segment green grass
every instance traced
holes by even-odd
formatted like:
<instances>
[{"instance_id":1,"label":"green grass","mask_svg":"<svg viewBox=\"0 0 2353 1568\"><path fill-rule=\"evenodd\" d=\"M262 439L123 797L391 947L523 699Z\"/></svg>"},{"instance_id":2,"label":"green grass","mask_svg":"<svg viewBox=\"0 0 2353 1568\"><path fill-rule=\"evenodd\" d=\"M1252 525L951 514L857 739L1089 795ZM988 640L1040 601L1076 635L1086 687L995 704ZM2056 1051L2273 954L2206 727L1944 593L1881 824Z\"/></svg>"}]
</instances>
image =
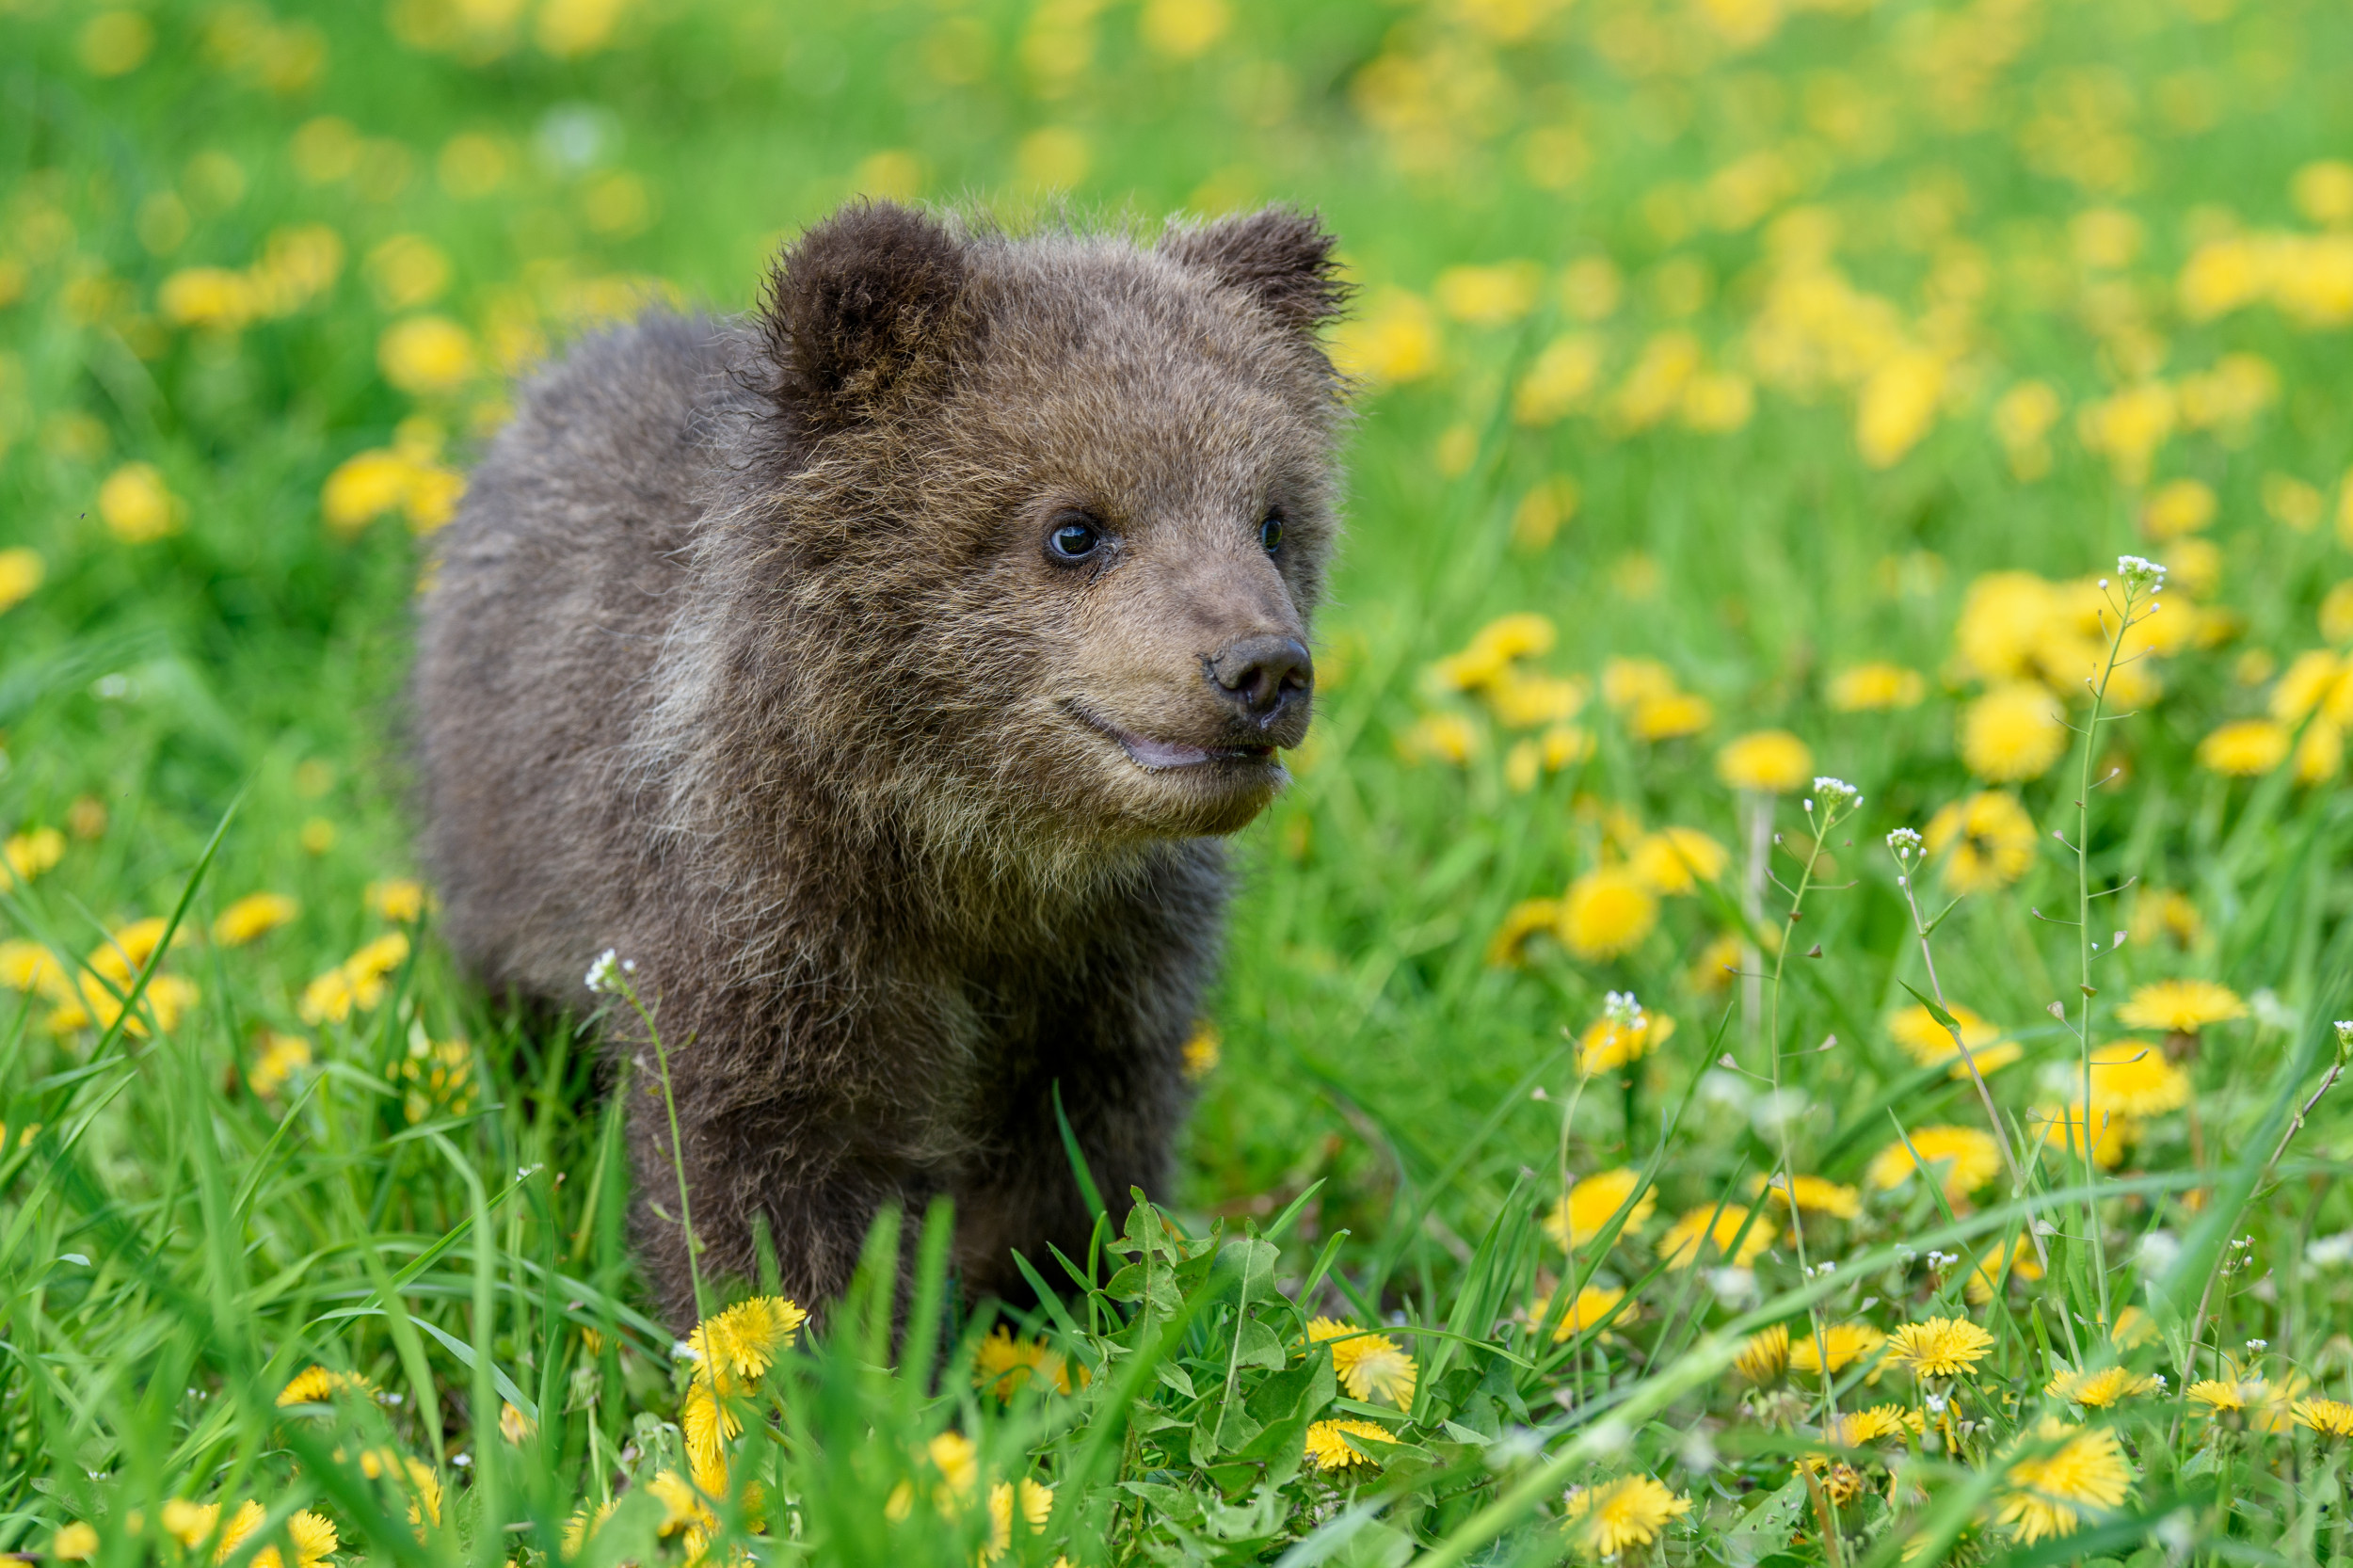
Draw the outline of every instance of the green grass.
<instances>
[{"instance_id":1,"label":"green grass","mask_svg":"<svg viewBox=\"0 0 2353 1568\"><path fill-rule=\"evenodd\" d=\"M2345 1444L2293 1401L2353 1394L2352 1122L2329 1094L2348 983L2353 821L2338 767L2221 775L2198 751L2224 723L2284 714L2264 744L2340 745L2353 696L2290 700L2348 632L2353 235L2353 19L2317 0L1829 5L1644 0L812 6L690 2L97 7L0 0L0 544L40 570L0 614L0 831L19 867L0 897L0 1548L130 1562L213 1554L200 1503L266 1511L229 1560L290 1549L298 1509L333 1524L341 1558L440 1564L565 1560L567 1522L615 1505L570 1560L969 1561L990 1544L989 1488L1023 1478L1051 1487L1001 1561L1508 1562L1598 1555L1571 1491L1646 1475L1690 1508L1619 1555L1681 1563L2341 1561ZM1117 1193L1088 1257L1029 1259L1058 1300L1014 1325L952 1304L931 1215L910 1348L895 1365L887 1274L871 1270L831 1326L720 1389L744 1426L699 1499L682 1422L700 1397L633 1271L615 1112L598 1097L592 1032L527 1028L458 978L421 911L380 895L414 869L402 708L411 593L431 550L401 512L330 528L322 498L347 459L398 449L393 473L460 470L504 410L504 368L653 293L744 309L778 240L860 189L1126 223L1284 199L1322 212L1360 281L1350 541L1320 633L1326 696L1294 790L1241 838L1242 890L1180 1189L1136 1211ZM2025 615L2024 664L1988 655L1987 572L2080 584L2134 552L2168 562L2159 691L2084 698L2100 627L2048 605ZM1967 1004L2023 1055L1986 1080L2025 1181L1872 1183L1870 1168L1929 1128L1987 1128L1976 1086L1906 1054L1889 1023L1922 993ZM1705 833L1730 858L1608 956L1537 932L1501 963L1489 945L1513 910L1628 861L1665 825ZM2018 798L2022 869L1940 914L1932 982L1885 836L1991 788ZM1584 681L1571 763L1526 776L1494 689L1451 689L1437 664L1504 614L1534 611L1558 633L1516 670ZM1945 1315L1981 1325L1992 1346L1949 1392L1875 1352L1831 1376L1731 1369L1755 1330L1893 1329ZM2082 1096L2086 1040L2140 1039L2191 1087L2090 1172L2046 1112ZM1865 799L1815 843L1798 790L1777 798L1752 903L1751 812L1717 772L1727 741L1785 728ZM2009 676L2054 688L2073 728L2031 777L1959 744L1969 706ZM2107 1431L2126 1474L2041 1542L2017 1465ZM2139 987L2185 977L2227 985L2248 1010L2190 1038L2119 1020ZM1696 734L1647 740L1608 672L1650 658L1712 710ZM1573 1044L1625 989L1677 1028L1654 1052L1582 1077ZM1545 1226L1571 1178L1632 1166L1644 1194L1569 1252ZM341 262L311 293L253 294L274 234L328 229ZM380 345L412 317L457 323L477 364L437 384ZM1753 1179L1779 1171L1860 1189L1852 1215L1746 1213ZM1668 1269L1660 1238L1722 1212L1724 1252L1776 1230L1749 1268ZM1833 678L1866 660L1920 673L1916 705L1842 710ZM1366 1339L1311 1337L1316 1317L1381 1330L1417 1380L1350 1387ZM2045 1391L2058 1373L2115 1366L2167 1381L2099 1409ZM1007 1400L972 1368L1000 1325L1048 1360ZM1827 1460L1829 1417L1884 1404L1929 1419ZM2153 538L2144 519L2190 479L2217 504L2193 542ZM1699 362L1651 419L1628 396L1676 333ZM1531 422L1527 378L1590 350L1594 384ZM300 912L248 944L214 935L223 909L268 890ZM2238 416L2209 413L2229 355L2269 367ZM305 995L357 952L376 955L340 1018ZM1579 500L1548 541L1514 522L1557 476ZM2119 395L2156 385L2172 411L2136 450ZM312 1365L366 1381L296 1408L276 1401ZM1774 979L1731 984L1705 949L1730 936ZM1598 256L1623 285L1609 310L1561 281ZM107 955L108 935L160 917L184 939ZM1915 879L1926 921L1960 889L1944 856ZM1625 1295L1555 1337L1576 1286ZM2192 1379L2246 1386L2236 1414L2185 1400ZM2018 429L2025 382L2052 389L2050 428ZM2127 1305L2154 1332L2107 1348Z\"/></svg>"}]
</instances>

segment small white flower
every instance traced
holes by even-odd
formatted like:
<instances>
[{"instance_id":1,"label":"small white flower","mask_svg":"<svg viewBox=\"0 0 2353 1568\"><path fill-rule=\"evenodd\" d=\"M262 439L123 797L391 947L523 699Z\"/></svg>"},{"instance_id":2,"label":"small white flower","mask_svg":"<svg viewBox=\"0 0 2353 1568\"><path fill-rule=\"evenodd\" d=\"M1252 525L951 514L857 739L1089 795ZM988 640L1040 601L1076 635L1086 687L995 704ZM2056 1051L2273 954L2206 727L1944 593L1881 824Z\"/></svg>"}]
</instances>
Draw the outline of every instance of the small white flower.
<instances>
[{"instance_id":1,"label":"small white flower","mask_svg":"<svg viewBox=\"0 0 2353 1568\"><path fill-rule=\"evenodd\" d=\"M594 994L619 994L624 987L623 973L633 968L633 964L625 965L619 961L616 950L608 949L590 966L585 977L585 985Z\"/></svg>"},{"instance_id":2,"label":"small white flower","mask_svg":"<svg viewBox=\"0 0 2353 1568\"><path fill-rule=\"evenodd\" d=\"M1605 996L1605 1016L1615 1028L1631 1032L1641 1029L1645 1021L1643 1010L1634 992L1609 991Z\"/></svg>"},{"instance_id":3,"label":"small white flower","mask_svg":"<svg viewBox=\"0 0 2353 1568\"><path fill-rule=\"evenodd\" d=\"M1892 852L1901 860L1906 860L1922 852L1924 841L1921 833L1909 827L1899 827L1887 834L1886 840Z\"/></svg>"},{"instance_id":4,"label":"small white flower","mask_svg":"<svg viewBox=\"0 0 2353 1568\"><path fill-rule=\"evenodd\" d=\"M1834 776L1823 776L1814 779L1815 792L1831 810L1842 810L1860 805L1863 798L1861 792L1853 786Z\"/></svg>"},{"instance_id":5,"label":"small white flower","mask_svg":"<svg viewBox=\"0 0 2353 1568\"><path fill-rule=\"evenodd\" d=\"M2118 573L2128 595L2156 592L2162 590L2167 569L2163 565L2137 555L2121 555L2118 559Z\"/></svg>"},{"instance_id":6,"label":"small white flower","mask_svg":"<svg viewBox=\"0 0 2353 1568\"><path fill-rule=\"evenodd\" d=\"M671 1351L674 1359L681 1361L697 1362L701 1359L700 1354L692 1344L682 1339L674 1341Z\"/></svg>"},{"instance_id":7,"label":"small white flower","mask_svg":"<svg viewBox=\"0 0 2353 1568\"><path fill-rule=\"evenodd\" d=\"M2250 1338L2245 1341L2245 1348L2251 1354L2257 1354L2268 1350L2268 1343L2266 1339L2258 1338Z\"/></svg>"}]
</instances>

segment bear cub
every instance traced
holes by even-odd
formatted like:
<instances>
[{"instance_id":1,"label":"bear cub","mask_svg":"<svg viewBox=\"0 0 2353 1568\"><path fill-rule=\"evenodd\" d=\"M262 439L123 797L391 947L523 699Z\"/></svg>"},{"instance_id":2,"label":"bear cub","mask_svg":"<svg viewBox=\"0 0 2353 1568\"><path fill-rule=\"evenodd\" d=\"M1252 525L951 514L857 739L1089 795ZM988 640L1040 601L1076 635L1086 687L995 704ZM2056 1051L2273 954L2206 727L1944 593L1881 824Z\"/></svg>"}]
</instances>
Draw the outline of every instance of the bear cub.
<instances>
[{"instance_id":1,"label":"bear cub","mask_svg":"<svg viewBox=\"0 0 2353 1568\"><path fill-rule=\"evenodd\" d=\"M879 1208L953 1200L956 1268L972 1293L1023 1294L1010 1253L1082 1250L1091 1224L1055 1121L1055 1090L1102 1192L1160 1188L1187 1096L1181 1052L1216 963L1227 885L1219 838L1245 825L1289 779L1278 756L1306 735L1314 683L1306 632L1336 537L1343 389L1316 335L1343 302L1327 232L1286 209L1167 231L1147 247L1120 234L1056 231L1023 237L879 201L843 209L788 246L751 320L655 314L584 343L530 386L473 474L424 600L413 699L430 865L458 956L489 987L586 1012L588 968L607 949L629 960L670 1054L680 1147L704 1277L753 1276L764 1227L788 1293L815 1308L841 1292ZM635 1020L609 1018L639 1191L635 1239L669 1318L695 1314L666 1117Z\"/></svg>"}]
</instances>

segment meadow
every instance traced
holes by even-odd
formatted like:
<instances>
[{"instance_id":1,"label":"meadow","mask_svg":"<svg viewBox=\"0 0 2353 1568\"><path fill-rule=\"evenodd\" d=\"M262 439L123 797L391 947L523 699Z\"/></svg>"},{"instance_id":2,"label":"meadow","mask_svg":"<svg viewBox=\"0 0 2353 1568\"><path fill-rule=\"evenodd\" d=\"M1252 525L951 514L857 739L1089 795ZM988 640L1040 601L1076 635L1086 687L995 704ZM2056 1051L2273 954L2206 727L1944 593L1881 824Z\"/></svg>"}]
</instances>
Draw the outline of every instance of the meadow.
<instances>
[{"instance_id":1,"label":"meadow","mask_svg":"<svg viewBox=\"0 0 2353 1568\"><path fill-rule=\"evenodd\" d=\"M718 1561L1828 1564L2341 1563L2353 1419L2353 873L2345 753L2353 680L2353 12L2325 0L904 0L827 6L696 0L0 1L0 1549L35 1561L641 1565ZM651 1318L626 1243L626 1171L588 1021L530 1025L453 970L416 869L402 705L413 593L516 376L597 325L663 301L747 310L780 241L856 194L1137 229L1288 200L1340 233L1355 298L1330 348L1355 383L1349 544L1319 632L1319 715L1288 794L1244 835L1228 968L1188 1056L1201 1090L1176 1192L1110 1194L1088 1256L1035 1258L1042 1310L966 1309L943 1272L944 1216L914 1214L921 1285L903 1340L879 1264L819 1335L759 1280L728 1283L687 1340Z\"/></svg>"}]
</instances>

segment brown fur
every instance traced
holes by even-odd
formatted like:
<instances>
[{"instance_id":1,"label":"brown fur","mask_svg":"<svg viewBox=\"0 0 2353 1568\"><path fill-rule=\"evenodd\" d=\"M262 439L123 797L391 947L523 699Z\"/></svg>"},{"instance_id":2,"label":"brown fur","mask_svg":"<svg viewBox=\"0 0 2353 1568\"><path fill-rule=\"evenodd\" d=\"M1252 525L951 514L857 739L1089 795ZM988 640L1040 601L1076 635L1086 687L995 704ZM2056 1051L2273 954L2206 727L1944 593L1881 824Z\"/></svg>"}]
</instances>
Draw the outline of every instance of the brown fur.
<instances>
[{"instance_id":1,"label":"brown fur","mask_svg":"<svg viewBox=\"0 0 2353 1568\"><path fill-rule=\"evenodd\" d=\"M657 315L586 343L534 385L473 476L424 605L415 692L432 863L455 948L488 984L585 1009L584 970L608 947L632 959L671 1052L684 1160L706 1275L752 1273L755 1215L764 1216L788 1292L814 1306L839 1294L879 1206L954 1199L959 1268L971 1289L1017 1293L1009 1249L1081 1248L1089 1224L1053 1120L1054 1083L1105 1194L1160 1185L1185 1099L1180 1050L1213 968L1226 888L1220 847L1284 782L1271 745L1296 745L1307 726L1308 672L1252 653L1304 638L1336 531L1339 385L1313 333L1340 305L1327 237L1310 219L1276 209L1137 245L1120 236L1060 232L1019 239L883 203L849 208L809 231L780 258L764 312L751 323ZM681 1235L646 1206L676 1207L667 1123L641 1067L629 1109L643 1252L671 1318L694 1311ZM1080 567L1050 559L1046 540L1075 507L1099 518L1112 542ZM608 1021L616 1051L645 1057L641 1032ZM1166 768L1155 744L1194 747L1209 760ZM1272 506L1284 531L1272 555L1257 532Z\"/></svg>"}]
</instances>

